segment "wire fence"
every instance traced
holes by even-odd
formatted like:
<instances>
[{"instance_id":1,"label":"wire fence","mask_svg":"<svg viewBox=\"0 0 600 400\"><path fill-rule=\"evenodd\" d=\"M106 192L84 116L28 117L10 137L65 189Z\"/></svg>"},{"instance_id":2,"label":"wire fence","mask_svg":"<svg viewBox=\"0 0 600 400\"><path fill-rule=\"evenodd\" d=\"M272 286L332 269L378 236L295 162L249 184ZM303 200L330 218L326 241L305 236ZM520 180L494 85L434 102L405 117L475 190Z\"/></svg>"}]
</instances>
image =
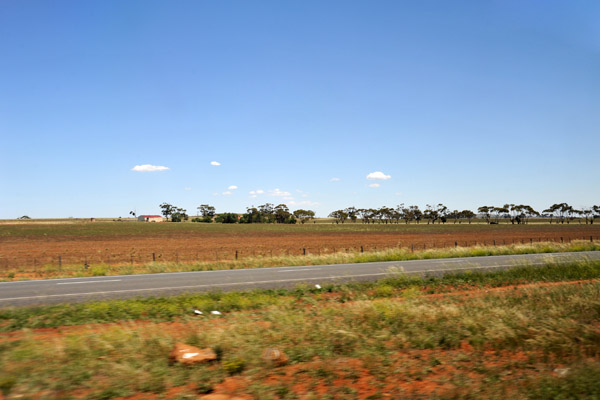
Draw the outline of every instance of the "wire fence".
<instances>
[{"instance_id":1,"label":"wire fence","mask_svg":"<svg viewBox=\"0 0 600 400\"><path fill-rule=\"evenodd\" d=\"M359 244L340 246L300 247L288 248L252 248L199 250L187 249L147 252L134 251L126 253L69 254L30 256L17 255L13 256L0 256L0 268L6 271L17 269L21 272L38 272L43 269L59 269L64 266L81 265L85 270L93 265L123 266L128 265L139 265L155 263L163 263L188 264L200 262L219 262L265 258L297 256L317 256L341 253L361 253L400 249L413 252L435 249L444 249L460 247L522 245L540 243L570 243L574 241L594 242L599 240L599 236L574 237L570 236L553 237L505 238L477 240L425 240L421 241L373 244Z\"/></svg>"}]
</instances>

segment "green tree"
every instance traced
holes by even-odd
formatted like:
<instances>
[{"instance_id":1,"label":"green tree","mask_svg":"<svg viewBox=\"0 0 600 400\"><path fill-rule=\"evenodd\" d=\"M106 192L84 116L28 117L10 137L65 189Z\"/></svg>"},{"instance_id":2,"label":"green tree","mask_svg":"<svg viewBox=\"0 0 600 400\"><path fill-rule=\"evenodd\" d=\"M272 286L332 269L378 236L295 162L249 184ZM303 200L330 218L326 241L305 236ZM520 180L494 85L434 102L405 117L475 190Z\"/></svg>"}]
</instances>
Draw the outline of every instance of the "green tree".
<instances>
[{"instance_id":1,"label":"green tree","mask_svg":"<svg viewBox=\"0 0 600 400\"><path fill-rule=\"evenodd\" d=\"M203 204L196 208L202 217L203 218L199 221L209 223L213 221L213 217L215 216L216 212L216 211L215 207L205 204Z\"/></svg>"},{"instance_id":2,"label":"green tree","mask_svg":"<svg viewBox=\"0 0 600 400\"><path fill-rule=\"evenodd\" d=\"M171 213L171 222L178 222L187 221L188 219L187 210L177 207L173 207L173 209Z\"/></svg>"},{"instance_id":3,"label":"green tree","mask_svg":"<svg viewBox=\"0 0 600 400\"><path fill-rule=\"evenodd\" d=\"M232 213L223 213L218 215L217 215L215 219L215 222L220 223L224 223L230 224L239 222L238 221L238 214Z\"/></svg>"},{"instance_id":4,"label":"green tree","mask_svg":"<svg viewBox=\"0 0 600 400\"><path fill-rule=\"evenodd\" d=\"M478 212L485 221L489 224L491 221L491 214L493 210L496 207L492 206L482 206L478 208Z\"/></svg>"},{"instance_id":5,"label":"green tree","mask_svg":"<svg viewBox=\"0 0 600 400\"><path fill-rule=\"evenodd\" d=\"M461 218L464 218L468 220L469 224L471 224L471 220L476 217L476 215L473 211L469 210L464 210L460 212L461 216Z\"/></svg>"},{"instance_id":6,"label":"green tree","mask_svg":"<svg viewBox=\"0 0 600 400\"><path fill-rule=\"evenodd\" d=\"M259 206L258 209L261 216L261 222L264 222L271 223L275 222L275 209L274 205L270 203L267 203Z\"/></svg>"},{"instance_id":7,"label":"green tree","mask_svg":"<svg viewBox=\"0 0 600 400\"><path fill-rule=\"evenodd\" d=\"M304 223L309 221L315 217L315 212L311 210L308 210L300 209L293 212L294 217L298 220L300 220L301 224L305 224Z\"/></svg>"},{"instance_id":8,"label":"green tree","mask_svg":"<svg viewBox=\"0 0 600 400\"><path fill-rule=\"evenodd\" d=\"M290 223L293 216L289 211L288 207L284 204L278 204L273 210L274 215L276 223ZM294 222L295 224L295 220L294 218Z\"/></svg>"},{"instance_id":9,"label":"green tree","mask_svg":"<svg viewBox=\"0 0 600 400\"><path fill-rule=\"evenodd\" d=\"M160 204L161 212L162 214L166 219L167 222L172 214L174 209L173 205L169 204L165 202L165 203Z\"/></svg>"},{"instance_id":10,"label":"green tree","mask_svg":"<svg viewBox=\"0 0 600 400\"><path fill-rule=\"evenodd\" d=\"M343 210L338 210L331 212L328 216L329 218L333 218L335 219L335 223L337 224L341 222L343 224L348 217L347 213Z\"/></svg>"},{"instance_id":11,"label":"green tree","mask_svg":"<svg viewBox=\"0 0 600 400\"><path fill-rule=\"evenodd\" d=\"M563 224L569 215L573 208L566 203L557 203L552 205L547 209L542 211L546 216L550 217L550 224L552 224L554 218L556 218L557 222Z\"/></svg>"},{"instance_id":12,"label":"green tree","mask_svg":"<svg viewBox=\"0 0 600 400\"><path fill-rule=\"evenodd\" d=\"M347 214L349 219L354 223L357 221L358 217L357 215L358 211L355 207L349 207L344 210L344 212Z\"/></svg>"}]
</instances>

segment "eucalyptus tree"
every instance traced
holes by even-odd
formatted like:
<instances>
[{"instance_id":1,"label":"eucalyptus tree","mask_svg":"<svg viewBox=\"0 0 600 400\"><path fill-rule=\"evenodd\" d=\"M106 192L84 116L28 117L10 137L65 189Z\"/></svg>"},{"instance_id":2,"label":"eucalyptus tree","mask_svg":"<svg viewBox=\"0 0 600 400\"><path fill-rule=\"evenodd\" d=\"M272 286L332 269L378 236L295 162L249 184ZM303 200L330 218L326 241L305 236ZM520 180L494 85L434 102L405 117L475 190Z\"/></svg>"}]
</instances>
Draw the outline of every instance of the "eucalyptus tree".
<instances>
[{"instance_id":1,"label":"eucalyptus tree","mask_svg":"<svg viewBox=\"0 0 600 400\"><path fill-rule=\"evenodd\" d=\"M293 215L285 204L280 204L273 208L273 213L275 220L275 222L280 223L295 223L295 218L291 218L293 217Z\"/></svg>"},{"instance_id":2,"label":"eucalyptus tree","mask_svg":"<svg viewBox=\"0 0 600 400\"><path fill-rule=\"evenodd\" d=\"M328 216L329 218L333 218L335 219L335 223L337 224L341 222L343 224L348 217L347 213L343 210L338 210L331 212Z\"/></svg>"},{"instance_id":3,"label":"eucalyptus tree","mask_svg":"<svg viewBox=\"0 0 600 400\"><path fill-rule=\"evenodd\" d=\"M482 206L478 208L478 212L485 221L489 224L491 221L491 214L493 210L496 207L492 206Z\"/></svg>"},{"instance_id":4,"label":"eucalyptus tree","mask_svg":"<svg viewBox=\"0 0 600 400\"><path fill-rule=\"evenodd\" d=\"M315 217L315 212L311 210L308 210L301 209L294 211L293 214L298 221L299 219L302 225Z\"/></svg>"},{"instance_id":5,"label":"eucalyptus tree","mask_svg":"<svg viewBox=\"0 0 600 400\"><path fill-rule=\"evenodd\" d=\"M464 210L460 212L461 216L461 218L464 218L468 220L469 224L471 224L472 219L476 217L476 215L473 211L469 210Z\"/></svg>"},{"instance_id":6,"label":"eucalyptus tree","mask_svg":"<svg viewBox=\"0 0 600 400\"><path fill-rule=\"evenodd\" d=\"M557 203L552 205L547 209L543 211L546 215L550 217L550 224L552 224L554 218L556 218L557 222L563 224L573 208L566 203Z\"/></svg>"},{"instance_id":7,"label":"eucalyptus tree","mask_svg":"<svg viewBox=\"0 0 600 400\"><path fill-rule=\"evenodd\" d=\"M348 217L353 223L356 222L356 221L358 217L357 215L358 211L355 207L349 207L344 210L342 210L346 213Z\"/></svg>"}]
</instances>

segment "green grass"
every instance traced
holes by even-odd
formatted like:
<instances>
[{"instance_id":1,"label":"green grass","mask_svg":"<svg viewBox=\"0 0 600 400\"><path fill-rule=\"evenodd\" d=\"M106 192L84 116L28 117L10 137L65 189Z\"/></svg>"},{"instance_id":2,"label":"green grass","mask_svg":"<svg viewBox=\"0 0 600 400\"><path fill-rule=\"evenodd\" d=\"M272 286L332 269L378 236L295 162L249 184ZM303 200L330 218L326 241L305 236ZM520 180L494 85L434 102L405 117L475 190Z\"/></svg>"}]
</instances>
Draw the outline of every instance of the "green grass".
<instances>
[{"instance_id":1,"label":"green grass","mask_svg":"<svg viewBox=\"0 0 600 400\"><path fill-rule=\"evenodd\" d=\"M335 302L343 302L400 296L406 298L418 296L423 289L430 293L450 291L456 287L490 287L533 282L552 282L600 278L600 261L581 261L567 264L550 264L539 267L520 266L511 269L488 272L464 272L437 277L410 276L398 273L377 282L361 282L341 284L323 284L321 291L309 285L300 285L293 289L261 290L242 292L214 292L190 294L172 297L155 297L126 300L99 301L77 304L0 309L0 330L5 332L26 328L42 328L91 323L101 323L138 320L170 321L182 318L193 318L192 310L197 309L207 313L213 310L228 312L259 309L272 306L287 306L300 300L310 303L318 301L323 293L336 292Z\"/></svg>"}]
</instances>

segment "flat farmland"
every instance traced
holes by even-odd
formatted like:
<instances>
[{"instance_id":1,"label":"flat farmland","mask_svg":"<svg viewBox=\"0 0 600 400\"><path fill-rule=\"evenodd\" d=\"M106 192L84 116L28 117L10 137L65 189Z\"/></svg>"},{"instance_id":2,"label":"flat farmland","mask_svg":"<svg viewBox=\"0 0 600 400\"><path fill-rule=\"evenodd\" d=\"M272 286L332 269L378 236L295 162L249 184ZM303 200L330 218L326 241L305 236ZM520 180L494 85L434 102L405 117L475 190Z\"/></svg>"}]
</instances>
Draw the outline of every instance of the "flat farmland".
<instances>
[{"instance_id":1,"label":"flat farmland","mask_svg":"<svg viewBox=\"0 0 600 400\"><path fill-rule=\"evenodd\" d=\"M465 224L371 224L353 223L339 224L323 223L299 225L258 224L244 225L233 224L163 223L150 224L130 221L118 222L58 222L46 221L39 223L33 222L0 224L0 269L63 264L139 264L153 261L184 263L229 260L240 258L311 254L327 254L336 252L369 251L402 247L416 250L460 246L570 241L575 240L600 240L600 225L531 223L526 225L513 225L509 224L489 225L481 223Z\"/></svg>"}]
</instances>

